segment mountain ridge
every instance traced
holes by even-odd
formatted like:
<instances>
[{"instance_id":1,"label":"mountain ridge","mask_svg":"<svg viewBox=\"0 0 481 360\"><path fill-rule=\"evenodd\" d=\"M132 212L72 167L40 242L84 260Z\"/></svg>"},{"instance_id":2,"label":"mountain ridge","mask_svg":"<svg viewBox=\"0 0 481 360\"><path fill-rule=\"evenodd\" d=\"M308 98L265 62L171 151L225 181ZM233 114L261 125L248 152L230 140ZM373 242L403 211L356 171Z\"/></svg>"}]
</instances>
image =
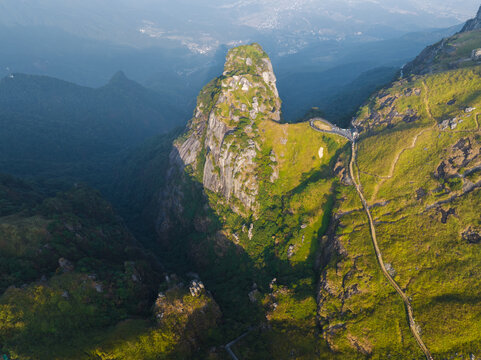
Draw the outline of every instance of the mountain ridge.
<instances>
[{"instance_id":1,"label":"mountain ridge","mask_svg":"<svg viewBox=\"0 0 481 360\"><path fill-rule=\"evenodd\" d=\"M475 18L468 20L463 27L461 31L461 33L471 31L476 30L481 28L481 7L480 7L477 13Z\"/></svg>"},{"instance_id":2,"label":"mountain ridge","mask_svg":"<svg viewBox=\"0 0 481 360\"><path fill-rule=\"evenodd\" d=\"M11 74L0 81L0 120L2 124L0 160L4 171L23 176L43 176L72 177L85 175L77 168L89 165L100 158L114 155L140 143L149 137L159 133L170 131L179 125L173 105L154 92L128 79L121 73L117 73L105 86L93 89L50 77L20 74Z\"/></svg>"}]
</instances>

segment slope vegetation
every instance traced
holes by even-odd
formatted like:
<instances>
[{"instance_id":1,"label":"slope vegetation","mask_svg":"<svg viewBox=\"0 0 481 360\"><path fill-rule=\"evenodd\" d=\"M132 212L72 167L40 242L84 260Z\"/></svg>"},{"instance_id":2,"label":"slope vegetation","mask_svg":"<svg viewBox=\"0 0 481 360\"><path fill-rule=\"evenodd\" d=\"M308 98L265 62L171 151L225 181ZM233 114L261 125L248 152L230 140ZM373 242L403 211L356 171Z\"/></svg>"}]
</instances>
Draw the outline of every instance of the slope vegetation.
<instances>
[{"instance_id":1,"label":"slope vegetation","mask_svg":"<svg viewBox=\"0 0 481 360\"><path fill-rule=\"evenodd\" d=\"M480 90L480 69L476 66L466 69L454 70L400 81L380 92L361 110L355 124L361 132L355 175L359 180L372 216L380 252L383 256L386 270L406 295L412 306L417 330L434 358L448 358L455 355L465 358L479 357L481 349L479 322L480 310L477 274L481 259L477 248L480 222L479 209L479 130L477 108L481 105ZM409 331L402 305L377 268L364 213L351 206L350 192L340 198L335 210L338 215L336 230L331 240L338 244L338 251L322 274L319 310L327 338L332 348L342 352L359 351L372 358L405 357L424 358Z\"/></svg>"},{"instance_id":2,"label":"slope vegetation","mask_svg":"<svg viewBox=\"0 0 481 360\"><path fill-rule=\"evenodd\" d=\"M53 194L50 189L16 179L9 176L0 175L0 354L16 360L51 359L159 359L189 358L195 349L197 353L207 336L207 329L213 332L221 315L217 305L207 291L200 287L193 296L181 279L172 274L166 278L162 267L154 256L142 248L112 211L112 207L94 191L81 187Z\"/></svg>"},{"instance_id":3,"label":"slope vegetation","mask_svg":"<svg viewBox=\"0 0 481 360\"><path fill-rule=\"evenodd\" d=\"M148 137L169 131L180 124L175 110L171 104L164 102L161 96L128 79L119 71L105 87L95 89L89 88L47 77L17 74L5 78L0 81L0 163L3 171L24 176L63 177L86 177L92 172L102 169L102 165L111 162L113 155L131 146L138 145Z\"/></svg>"}]
</instances>

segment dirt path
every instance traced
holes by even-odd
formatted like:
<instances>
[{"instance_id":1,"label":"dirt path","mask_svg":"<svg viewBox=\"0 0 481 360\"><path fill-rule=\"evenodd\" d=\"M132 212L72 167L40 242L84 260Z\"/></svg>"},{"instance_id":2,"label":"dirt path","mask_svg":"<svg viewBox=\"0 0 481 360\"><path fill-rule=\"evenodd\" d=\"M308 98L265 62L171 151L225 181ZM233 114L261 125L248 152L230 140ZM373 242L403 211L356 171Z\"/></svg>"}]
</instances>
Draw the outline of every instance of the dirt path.
<instances>
[{"instance_id":1,"label":"dirt path","mask_svg":"<svg viewBox=\"0 0 481 360\"><path fill-rule=\"evenodd\" d=\"M377 240L376 230L372 216L370 212L368 204L362 192L359 179L356 179L354 172L354 165L356 161L357 151L356 143L352 142L352 154L349 167L351 177L355 185L356 190L360 198L369 221L370 230L372 241L375 251L377 260L384 275L398 294L402 299L404 303L410 329L419 346L425 355L427 360L433 360L433 359L428 349L422 339L415 321L411 304L408 297L394 280L388 272L385 266L382 255Z\"/></svg>"},{"instance_id":2,"label":"dirt path","mask_svg":"<svg viewBox=\"0 0 481 360\"><path fill-rule=\"evenodd\" d=\"M356 177L354 171L354 167L356 163L357 153L357 147L355 141L352 144L352 154L349 166L350 174L362 203L369 222L370 231L373 245L379 265L385 277L401 298L404 304L407 317L410 329L419 346L425 355L427 360L433 360L433 359L427 347L423 341L420 335L419 329L415 321L412 306L408 297L395 281L386 269L381 251L378 244L376 230L373 218L366 199L363 193L359 175L359 170ZM380 187L386 180L390 179L394 176L394 172L402 154L406 151L414 148L420 136L436 127L437 123L434 118L431 111L428 99L428 88L423 81L424 93L424 104L429 118L433 121L433 125L429 128L425 128L415 135L408 147L402 149L395 157L391 165L388 175L384 177L380 177L381 181L377 183L372 195L372 199L376 199Z\"/></svg>"},{"instance_id":3,"label":"dirt path","mask_svg":"<svg viewBox=\"0 0 481 360\"><path fill-rule=\"evenodd\" d=\"M360 198L365 212L368 218L371 237L377 260L383 274L401 298L404 304L408 322L412 334L416 340L420 348L425 355L427 360L433 360L431 354L421 338L419 330L414 318L412 306L408 297L390 275L385 266L381 251L378 244L375 225L366 199L363 193L358 168L357 176L355 176L354 167L356 163L357 153L357 145L354 137L350 138L341 133L322 130L315 127L311 119L311 126L315 131L336 133L347 138L352 142L352 153L349 167L350 175ZM410 146L402 150L396 157L391 166L388 177L382 178L382 182L386 181L388 178L392 178L394 173L395 168L400 157L404 151L414 148L419 137L426 131L433 129L430 127L424 129L415 136ZM427 98L427 86L423 83L425 87L425 104L429 116L434 120L430 111L429 104ZM437 126L437 122L432 126Z\"/></svg>"}]
</instances>

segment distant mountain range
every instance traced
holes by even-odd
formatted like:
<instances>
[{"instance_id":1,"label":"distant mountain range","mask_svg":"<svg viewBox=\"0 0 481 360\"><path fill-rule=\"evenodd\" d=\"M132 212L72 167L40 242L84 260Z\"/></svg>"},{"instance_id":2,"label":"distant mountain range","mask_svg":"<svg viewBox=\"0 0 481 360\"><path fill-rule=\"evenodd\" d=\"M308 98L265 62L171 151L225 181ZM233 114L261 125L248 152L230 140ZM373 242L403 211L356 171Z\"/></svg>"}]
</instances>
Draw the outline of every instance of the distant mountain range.
<instances>
[{"instance_id":1,"label":"distant mountain range","mask_svg":"<svg viewBox=\"0 0 481 360\"><path fill-rule=\"evenodd\" d=\"M288 121L298 121L312 106L323 107L326 98L340 95L341 89L365 72L380 67L400 67L417 55L422 48L460 30L460 23L469 16L477 5L473 0L466 0L464 8L452 0L442 4L411 1L400 4L390 1L379 3L368 1L333 1L295 0L230 1L184 0L175 2L144 0L134 2L106 0L101 2L90 0L80 2L52 0L26 2L5 0L0 5L0 77L17 72L51 76L87 86L98 87L108 81L113 69L122 69L129 77L169 98L171 103L182 103L175 117L187 120L195 107L195 97L205 83L221 70L227 49L244 43L257 42L268 52L277 71L279 89L284 101L283 114ZM316 86L307 86L296 80L303 78L315 80ZM332 81L341 69L345 82Z\"/></svg>"},{"instance_id":2,"label":"distant mountain range","mask_svg":"<svg viewBox=\"0 0 481 360\"><path fill-rule=\"evenodd\" d=\"M169 131L183 122L178 117L178 106L169 99L128 79L122 72L117 72L107 85L96 89L80 86L50 77L19 74L13 74L0 81L0 163L3 170L24 175L35 176L55 168L66 172L66 164L81 164L103 156L108 156L140 143L148 137Z\"/></svg>"},{"instance_id":3,"label":"distant mountain range","mask_svg":"<svg viewBox=\"0 0 481 360\"><path fill-rule=\"evenodd\" d=\"M278 43L270 50L275 54L282 52L288 53L322 40L341 40L357 38L363 41L389 38L406 32L435 27L446 27L465 21L479 4L473 0L466 1L462 11L458 3L452 1L441 4L411 0L401 3L391 0L382 2L334 0L320 2L315 0L264 0L260 1L244 0L234 2L225 0L213 2L208 0L189 1L185 0L175 2L146 0L133 2L108 0L100 2L92 0L79 2L52 0L21 2L14 0L4 0L0 6L0 24L9 26L28 25L56 27L79 36L139 47L180 44L195 53L208 53L216 50L220 44L234 45L261 40L258 36L270 38L270 43Z\"/></svg>"}]
</instances>

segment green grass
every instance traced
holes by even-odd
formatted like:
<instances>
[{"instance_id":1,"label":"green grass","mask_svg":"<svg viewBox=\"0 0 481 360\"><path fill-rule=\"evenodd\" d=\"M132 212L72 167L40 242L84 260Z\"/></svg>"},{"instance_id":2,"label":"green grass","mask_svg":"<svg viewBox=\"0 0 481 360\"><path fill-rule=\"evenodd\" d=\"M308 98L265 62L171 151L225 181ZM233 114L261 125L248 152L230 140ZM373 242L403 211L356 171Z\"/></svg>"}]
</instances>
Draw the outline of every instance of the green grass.
<instances>
[{"instance_id":1,"label":"green grass","mask_svg":"<svg viewBox=\"0 0 481 360\"><path fill-rule=\"evenodd\" d=\"M479 68L457 70L414 79L403 84L395 84L388 92L398 97L391 109L401 113L413 108L422 117L411 125L396 121L391 129L376 125L360 139L358 160L360 171L383 176L389 175L393 161L402 149L411 146L414 135L423 129L427 129L418 139L414 147L403 152L395 166L392 179L384 179L361 173L361 180L366 197L371 199L378 185L377 196L370 201L388 200L388 204L370 209L375 219L379 245L385 262L391 264L395 272L394 278L412 299L415 319L421 328L423 339L435 358L450 358L456 353L464 358L481 353L481 311L479 274L480 254L478 247L462 239L461 234L468 226L478 227L481 222L479 216L480 198L478 189L444 206L444 210L455 209L455 215L449 216L446 224L442 224L440 212L436 209L426 210L427 206L460 193L463 181L459 178L438 179L433 175L442 160L449 158L452 147L462 138L475 138L476 125L475 118L476 110L465 118L464 108L469 106L478 107L480 102ZM346 253L333 259L326 269L326 279L331 293L326 291L321 313L327 324L345 324L330 341L346 354L353 350L352 338L359 340L359 344L372 348L372 358L423 358L409 331L402 303L379 271L366 224L367 219L363 212L354 212L341 218L338 230L339 242ZM425 95L436 122L449 118L463 116L464 122L455 130L440 131L428 116L423 99ZM334 209L338 212L353 210L356 194L345 190L341 193L345 199ZM407 87L423 89L422 80L426 83L429 92L407 98L396 95ZM343 291L356 283L359 293L341 302ZM375 97L368 110L360 112L364 117L372 113L372 109L380 110ZM416 190L423 188L426 194L422 199L416 199ZM442 194L437 190L444 183L448 191ZM450 99L456 99L456 105L446 105ZM459 175L469 169L469 165L459 170ZM479 179L475 172L471 179Z\"/></svg>"},{"instance_id":2,"label":"green grass","mask_svg":"<svg viewBox=\"0 0 481 360\"><path fill-rule=\"evenodd\" d=\"M481 48L481 37L480 35L481 31L475 29L475 31L457 34L450 38L446 44L450 49L450 51L446 51L441 53L437 56L434 68L438 71L443 70L448 70L451 66L456 65L459 67L470 67L475 65L475 62L471 61L460 62L459 60L470 59L472 50L479 48Z\"/></svg>"},{"instance_id":3,"label":"green grass","mask_svg":"<svg viewBox=\"0 0 481 360\"><path fill-rule=\"evenodd\" d=\"M287 124L280 124L270 121L259 123L259 127L266 147L270 147L276 155L280 169L279 172L279 180L275 183L279 193L285 192L293 189L301 183L307 175L314 171L330 166L331 161L342 147L346 145L347 141L339 136L324 134L314 131L310 128L309 123ZM320 146L324 148L324 155L321 160L318 155Z\"/></svg>"}]
</instances>

